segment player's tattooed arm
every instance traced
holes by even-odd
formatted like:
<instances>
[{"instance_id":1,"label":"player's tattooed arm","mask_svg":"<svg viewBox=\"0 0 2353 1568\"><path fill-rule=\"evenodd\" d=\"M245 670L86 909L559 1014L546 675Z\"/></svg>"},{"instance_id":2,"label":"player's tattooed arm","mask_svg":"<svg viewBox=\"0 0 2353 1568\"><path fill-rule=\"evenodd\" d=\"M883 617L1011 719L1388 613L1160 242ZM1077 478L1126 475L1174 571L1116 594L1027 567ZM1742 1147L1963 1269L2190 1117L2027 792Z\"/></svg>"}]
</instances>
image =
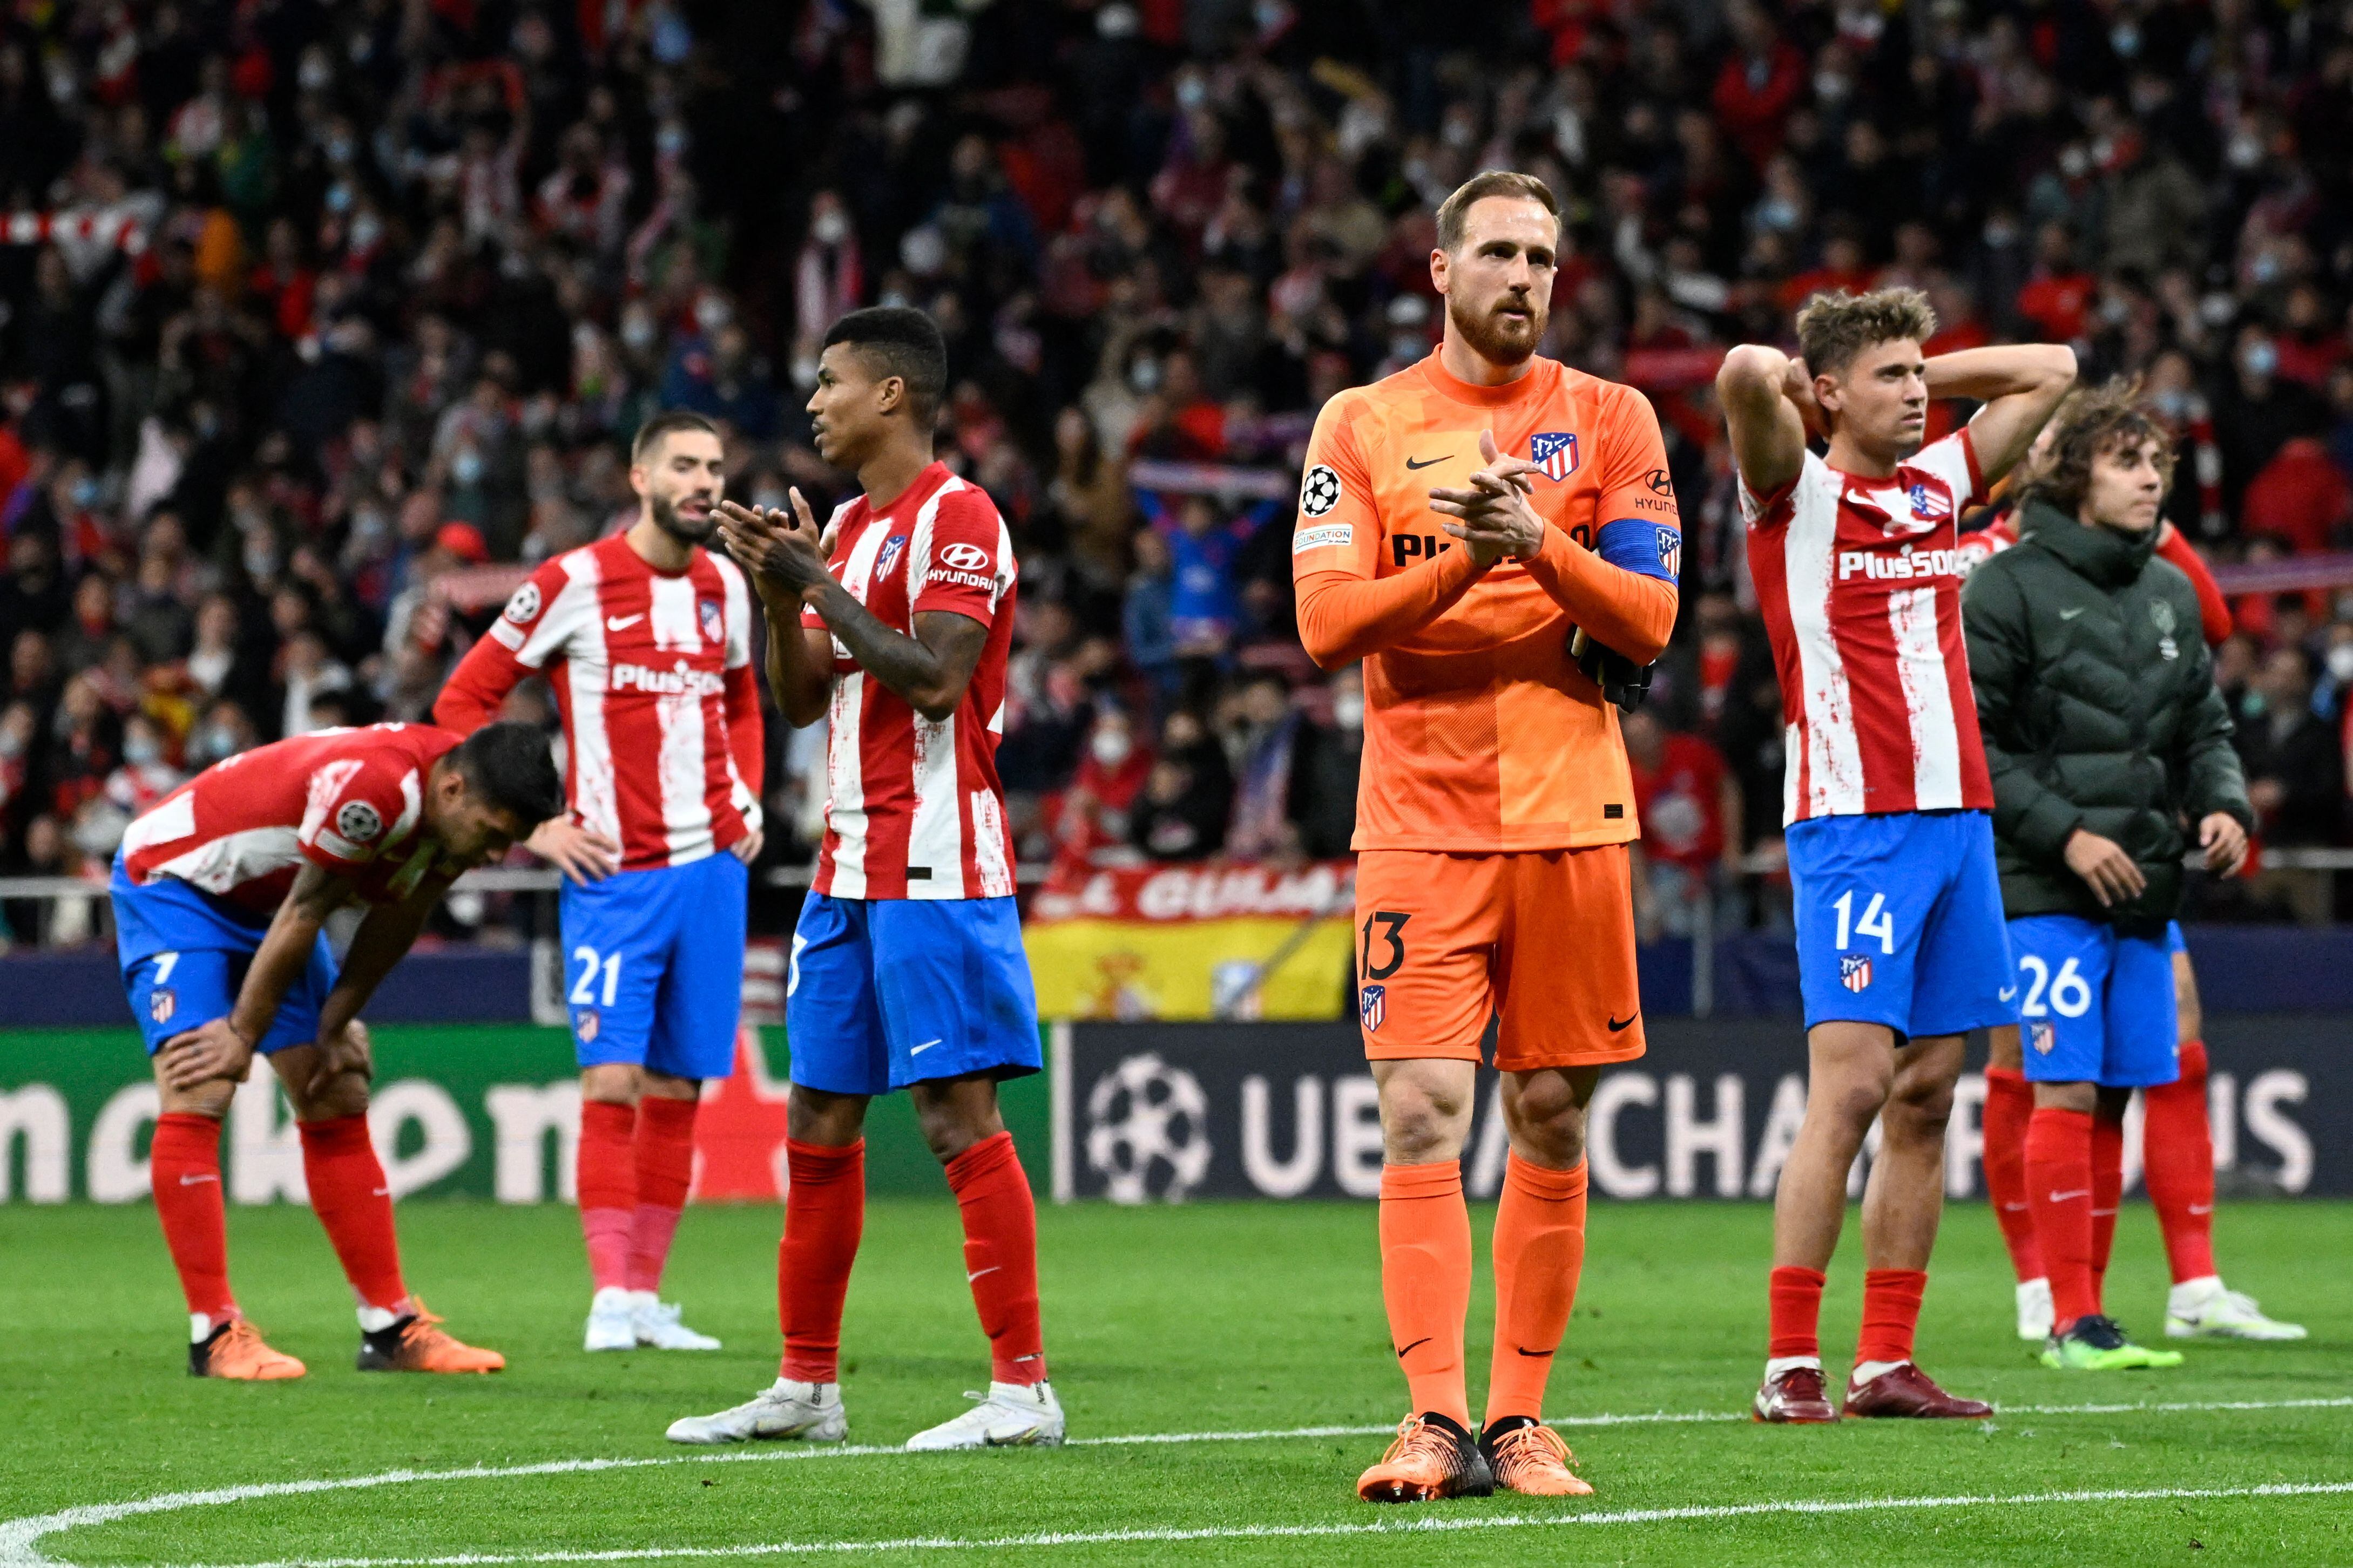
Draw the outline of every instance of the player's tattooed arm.
<instances>
[{"instance_id":1,"label":"player's tattooed arm","mask_svg":"<svg viewBox=\"0 0 2353 1568\"><path fill-rule=\"evenodd\" d=\"M1802 362L1767 345L1746 344L1732 348L1716 374L1716 392L1725 413L1735 462L1752 494L1763 496L1789 483L1802 468L1809 425L1819 417L1812 402L1810 379Z\"/></svg>"},{"instance_id":2,"label":"player's tattooed arm","mask_svg":"<svg viewBox=\"0 0 2353 1568\"><path fill-rule=\"evenodd\" d=\"M813 592L809 600L832 632L866 672L905 700L922 716L935 722L947 719L960 705L987 638L988 628L977 620L951 611L929 611L915 615L912 637L885 625L829 576L826 586Z\"/></svg>"},{"instance_id":3,"label":"player's tattooed arm","mask_svg":"<svg viewBox=\"0 0 2353 1568\"><path fill-rule=\"evenodd\" d=\"M158 1058L168 1084L185 1091L214 1079L242 1080L249 1069L254 1050L274 1020L282 1000L307 968L328 915L352 897L350 883L318 866L305 862L254 955L230 1014L167 1041Z\"/></svg>"},{"instance_id":4,"label":"player's tattooed arm","mask_svg":"<svg viewBox=\"0 0 2353 1568\"><path fill-rule=\"evenodd\" d=\"M2025 343L1963 350L1930 358L1924 364L1930 398L1966 397L1984 402L1968 427L1980 471L1989 487L2006 474L2022 458L2075 380L2077 366L2073 350L2063 343Z\"/></svg>"}]
</instances>

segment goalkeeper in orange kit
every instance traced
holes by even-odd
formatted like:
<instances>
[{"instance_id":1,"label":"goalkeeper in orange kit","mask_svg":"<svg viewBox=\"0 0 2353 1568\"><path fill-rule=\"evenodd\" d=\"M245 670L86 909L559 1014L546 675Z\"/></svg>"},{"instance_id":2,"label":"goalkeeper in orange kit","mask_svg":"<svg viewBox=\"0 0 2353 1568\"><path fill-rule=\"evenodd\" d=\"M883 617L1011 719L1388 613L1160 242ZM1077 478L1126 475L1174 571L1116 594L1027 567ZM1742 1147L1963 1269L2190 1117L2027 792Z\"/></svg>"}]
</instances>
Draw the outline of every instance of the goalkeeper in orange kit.
<instances>
[{"instance_id":1,"label":"goalkeeper in orange kit","mask_svg":"<svg viewBox=\"0 0 2353 1568\"><path fill-rule=\"evenodd\" d=\"M1642 395L1539 356L1558 246L1557 202L1533 176L1492 171L1468 181L1440 207L1430 277L1448 306L1441 346L1417 365L1327 403L1312 437L1293 547L1302 640L1321 666L1365 660L1366 740L1356 835L1360 1027L1379 1089L1385 1157L1379 1218L1386 1311L1413 1411L1357 1489L1368 1500L1409 1501L1509 1489L1537 1495L1589 1494L1564 1443L1540 1422L1545 1384L1570 1313L1586 1241L1585 1111L1602 1066L1642 1055L1627 844L1640 833L1613 700L1631 706L1674 623L1681 531L1657 418ZM1482 1037L1492 1017L1511 1147L1493 1240L1498 1306L1485 1420L1472 1427L1463 1363L1472 1246L1460 1169Z\"/></svg>"}]
</instances>

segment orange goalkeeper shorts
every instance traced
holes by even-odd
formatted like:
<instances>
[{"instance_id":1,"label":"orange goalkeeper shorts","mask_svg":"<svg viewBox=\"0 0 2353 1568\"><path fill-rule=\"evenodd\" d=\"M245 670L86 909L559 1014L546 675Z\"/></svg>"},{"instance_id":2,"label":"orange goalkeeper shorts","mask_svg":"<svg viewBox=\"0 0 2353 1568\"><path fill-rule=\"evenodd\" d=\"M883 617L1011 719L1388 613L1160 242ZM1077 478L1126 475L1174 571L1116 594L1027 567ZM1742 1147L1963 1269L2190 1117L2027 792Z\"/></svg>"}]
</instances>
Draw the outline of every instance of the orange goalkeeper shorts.
<instances>
[{"instance_id":1,"label":"orange goalkeeper shorts","mask_svg":"<svg viewBox=\"0 0 2353 1568\"><path fill-rule=\"evenodd\" d=\"M1577 849L1498 853L1368 850L1359 854L1356 885L1359 1022L1368 1059L1477 1058L1490 1017L1501 1016L1494 1066L1514 1071L1597 1065L1636 1058L1644 1054L1627 848L1623 844Z\"/></svg>"}]
</instances>

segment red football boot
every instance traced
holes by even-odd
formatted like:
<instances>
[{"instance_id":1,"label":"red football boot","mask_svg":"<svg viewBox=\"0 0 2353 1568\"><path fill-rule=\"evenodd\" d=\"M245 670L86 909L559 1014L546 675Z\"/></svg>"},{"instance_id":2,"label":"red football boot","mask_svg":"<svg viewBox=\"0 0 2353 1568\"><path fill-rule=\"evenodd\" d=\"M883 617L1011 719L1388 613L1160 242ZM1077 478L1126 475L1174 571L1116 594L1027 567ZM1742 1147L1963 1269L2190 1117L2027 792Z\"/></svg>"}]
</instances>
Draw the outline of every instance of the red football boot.
<instances>
[{"instance_id":1,"label":"red football boot","mask_svg":"<svg viewBox=\"0 0 2353 1568\"><path fill-rule=\"evenodd\" d=\"M1823 1375L1818 1367L1799 1365L1768 1377L1758 1389L1754 1400L1753 1419L1758 1422L1779 1424L1820 1424L1836 1422L1839 1415L1827 1399Z\"/></svg>"},{"instance_id":2,"label":"red football boot","mask_svg":"<svg viewBox=\"0 0 2353 1568\"><path fill-rule=\"evenodd\" d=\"M1850 1383L1845 1395L1843 1415L1851 1418L1980 1419L1993 1415L1993 1407L1986 1402L1952 1397L1912 1363L1905 1362L1861 1385Z\"/></svg>"}]
</instances>

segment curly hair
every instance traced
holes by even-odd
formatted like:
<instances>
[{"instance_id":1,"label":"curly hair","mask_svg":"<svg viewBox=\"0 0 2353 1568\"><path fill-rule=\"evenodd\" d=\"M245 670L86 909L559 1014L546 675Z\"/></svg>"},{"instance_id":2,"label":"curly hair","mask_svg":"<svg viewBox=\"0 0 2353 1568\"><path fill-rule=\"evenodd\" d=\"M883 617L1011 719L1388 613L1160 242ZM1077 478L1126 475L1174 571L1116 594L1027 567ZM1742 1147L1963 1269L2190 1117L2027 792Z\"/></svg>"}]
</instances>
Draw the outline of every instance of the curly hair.
<instances>
[{"instance_id":1,"label":"curly hair","mask_svg":"<svg viewBox=\"0 0 2353 1568\"><path fill-rule=\"evenodd\" d=\"M1886 288L1858 296L1843 290L1813 295L1797 313L1796 327L1801 355L1810 374L1838 375L1862 351L1881 342L1902 340L1923 343L1936 333L1938 321L1925 293L1910 288Z\"/></svg>"},{"instance_id":2,"label":"curly hair","mask_svg":"<svg viewBox=\"0 0 2353 1568\"><path fill-rule=\"evenodd\" d=\"M2072 517L2076 515L2090 487L2092 465L2099 456L2157 442L2158 468L2168 489L2177 456L2172 438L2154 414L2140 401L2141 384L2137 377L2116 377L2095 388L2082 388L2067 395L2052 418L2047 447L2032 458L2021 475L2020 505L2039 501Z\"/></svg>"}]
</instances>

